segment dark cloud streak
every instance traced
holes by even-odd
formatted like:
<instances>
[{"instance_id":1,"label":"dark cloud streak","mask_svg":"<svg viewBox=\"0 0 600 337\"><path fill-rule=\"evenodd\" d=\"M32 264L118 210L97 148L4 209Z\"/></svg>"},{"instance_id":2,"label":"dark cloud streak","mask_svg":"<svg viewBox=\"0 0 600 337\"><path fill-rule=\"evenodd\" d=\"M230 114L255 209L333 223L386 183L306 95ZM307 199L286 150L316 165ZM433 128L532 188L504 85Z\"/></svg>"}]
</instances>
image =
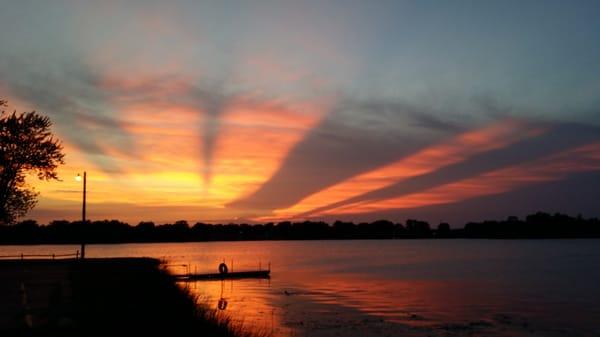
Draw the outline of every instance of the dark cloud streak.
<instances>
[{"instance_id":1,"label":"dark cloud streak","mask_svg":"<svg viewBox=\"0 0 600 337\"><path fill-rule=\"evenodd\" d=\"M342 100L327 116L324 120L307 134L290 152L276 173L253 194L243 199L232 202L228 206L234 208L267 211L289 207L307 196L359 174L376 168L413 153L438 140L457 133L463 128L435 117L433 112L398 103L386 101L370 101Z\"/></svg>"},{"instance_id":2,"label":"dark cloud streak","mask_svg":"<svg viewBox=\"0 0 600 337\"><path fill-rule=\"evenodd\" d=\"M343 220L354 221L371 221L383 218L395 221L403 221L407 219L419 219L429 221L434 229L439 222L449 222L454 228L460 228L468 221L498 220L513 215L522 217L540 211L552 213L559 212L574 215L581 214L586 217L597 215L597 192L600 188L600 174L596 171L575 174L563 180L525 186L505 193L482 196L463 200L458 202L413 208L394 209L372 213L354 214L339 214L314 217L314 219L329 221Z\"/></svg>"},{"instance_id":3,"label":"dark cloud streak","mask_svg":"<svg viewBox=\"0 0 600 337\"><path fill-rule=\"evenodd\" d=\"M93 70L79 62L74 61L54 64L51 71L42 72L36 69L34 60L23 59L19 60L9 59L0 68L0 75L9 91L19 99L27 102L41 112L50 116L61 136L84 152L99 167L106 172L121 172L119 165L112 159L105 155L107 145L126 154L136 153L133 140L114 113L110 102L108 93L100 86L98 77Z\"/></svg>"},{"instance_id":4,"label":"dark cloud streak","mask_svg":"<svg viewBox=\"0 0 600 337\"><path fill-rule=\"evenodd\" d=\"M204 119L202 127L202 137L203 153L202 155L204 166L203 174L205 186L209 186L212 178L212 168L216 143L221 123L220 118L226 109L231 97L224 93L223 88L205 90L201 88L196 88L193 92L192 96L198 98L199 102L204 109Z\"/></svg>"},{"instance_id":5,"label":"dark cloud streak","mask_svg":"<svg viewBox=\"0 0 600 337\"><path fill-rule=\"evenodd\" d=\"M521 141L504 148L487 152L470 158L462 162L442 168L433 172L404 180L390 186L383 188L315 209L299 216L306 217L325 211L358 202L367 201L373 201L402 196L423 191L435 187L455 182L495 170L505 168L544 157L594 142L600 141L600 128L586 126L574 124L560 124L551 126L549 131L537 137Z\"/></svg>"}]
</instances>

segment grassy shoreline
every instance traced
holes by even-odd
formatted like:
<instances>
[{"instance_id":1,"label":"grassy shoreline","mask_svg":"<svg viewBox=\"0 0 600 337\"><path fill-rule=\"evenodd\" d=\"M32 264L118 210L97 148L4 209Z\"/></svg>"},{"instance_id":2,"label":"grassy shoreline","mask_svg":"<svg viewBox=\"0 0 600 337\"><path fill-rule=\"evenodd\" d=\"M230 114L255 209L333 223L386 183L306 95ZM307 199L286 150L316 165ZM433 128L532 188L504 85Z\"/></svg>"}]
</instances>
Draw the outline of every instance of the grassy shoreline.
<instances>
[{"instance_id":1,"label":"grassy shoreline","mask_svg":"<svg viewBox=\"0 0 600 337\"><path fill-rule=\"evenodd\" d=\"M162 335L174 336L191 334L200 336L231 337L245 337L253 334L231 324L229 320L218 317L191 294L176 284L171 276L161 268L159 260L148 258L111 258L107 259L65 260L46 260L0 261L0 273L3 291L12 295L6 301L9 312L4 312L0 330L2 336L20 335L45 336L105 336ZM19 292L22 287L25 292Z\"/></svg>"}]
</instances>

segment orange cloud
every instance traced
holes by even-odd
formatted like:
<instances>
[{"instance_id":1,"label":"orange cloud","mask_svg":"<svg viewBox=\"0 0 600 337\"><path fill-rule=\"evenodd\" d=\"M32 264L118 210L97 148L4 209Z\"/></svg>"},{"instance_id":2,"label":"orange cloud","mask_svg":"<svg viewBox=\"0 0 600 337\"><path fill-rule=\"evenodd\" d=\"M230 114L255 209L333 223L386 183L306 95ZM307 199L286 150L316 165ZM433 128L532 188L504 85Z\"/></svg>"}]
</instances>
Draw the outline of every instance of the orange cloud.
<instances>
[{"instance_id":1,"label":"orange cloud","mask_svg":"<svg viewBox=\"0 0 600 337\"><path fill-rule=\"evenodd\" d=\"M476 154L504 147L523 139L537 136L545 130L540 127L535 127L524 121L513 119L501 120L483 128L469 131L459 135L442 143L434 145L407 157L375 170L357 176L312 195L304 199L295 205L287 209L274 211L277 216L286 217L292 217L325 205L340 201L391 185L401 180L434 171L442 167L460 162Z\"/></svg>"},{"instance_id":2,"label":"orange cloud","mask_svg":"<svg viewBox=\"0 0 600 337\"><path fill-rule=\"evenodd\" d=\"M382 200L361 202L326 211L322 214L351 214L366 213L385 210L423 207L432 205L453 203L482 196L504 193L527 185L563 179L572 174L580 172L600 170L600 143L594 143L554 155L528 163L494 171L475 177L433 188L426 191L399 197Z\"/></svg>"},{"instance_id":3,"label":"orange cloud","mask_svg":"<svg viewBox=\"0 0 600 337\"><path fill-rule=\"evenodd\" d=\"M210 194L219 194L223 201L230 201L253 192L273 174L280 165L289 151L323 116L325 109L323 104L291 103L284 104L279 102L252 102L243 98L233 102L221 118L221 124L216 145L214 162L212 169L214 173L209 189Z\"/></svg>"}]
</instances>

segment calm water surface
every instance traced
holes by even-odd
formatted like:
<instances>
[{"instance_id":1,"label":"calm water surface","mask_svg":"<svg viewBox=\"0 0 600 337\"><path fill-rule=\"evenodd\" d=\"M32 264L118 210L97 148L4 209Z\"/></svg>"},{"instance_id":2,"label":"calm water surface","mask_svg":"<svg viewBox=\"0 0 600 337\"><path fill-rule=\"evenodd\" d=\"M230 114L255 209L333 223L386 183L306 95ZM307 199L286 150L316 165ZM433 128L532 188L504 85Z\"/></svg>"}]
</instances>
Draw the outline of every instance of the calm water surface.
<instances>
[{"instance_id":1,"label":"calm water surface","mask_svg":"<svg viewBox=\"0 0 600 337\"><path fill-rule=\"evenodd\" d=\"M164 259L174 272L185 272L185 265L198 272L216 272L218 264L224 261L235 270L253 270L271 263L272 275L270 280L202 281L186 285L216 310L249 327L281 336L466 336L482 334L488 336L600 336L600 240L383 240L379 241L283 241L92 245L87 248L88 257L148 256ZM15 253L63 253L77 250L78 246L0 246L0 255Z\"/></svg>"}]
</instances>

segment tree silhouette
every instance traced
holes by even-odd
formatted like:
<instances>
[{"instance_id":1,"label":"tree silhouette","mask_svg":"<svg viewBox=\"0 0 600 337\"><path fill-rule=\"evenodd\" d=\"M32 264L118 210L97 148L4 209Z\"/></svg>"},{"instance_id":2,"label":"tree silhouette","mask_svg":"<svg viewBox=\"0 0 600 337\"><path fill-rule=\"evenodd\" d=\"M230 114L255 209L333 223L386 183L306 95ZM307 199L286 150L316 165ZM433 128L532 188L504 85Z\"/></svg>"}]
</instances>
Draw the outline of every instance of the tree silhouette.
<instances>
[{"instance_id":1,"label":"tree silhouette","mask_svg":"<svg viewBox=\"0 0 600 337\"><path fill-rule=\"evenodd\" d=\"M64 164L64 156L60 142L54 138L50 130L52 124L49 118L34 112L4 114L2 110L0 118L0 223L10 224L15 222L17 218L22 216L35 206L38 194L25 183L26 173L35 173L39 179L46 180L58 179L56 169L59 164ZM6 101L0 99L0 106L6 106Z\"/></svg>"},{"instance_id":2,"label":"tree silhouette","mask_svg":"<svg viewBox=\"0 0 600 337\"><path fill-rule=\"evenodd\" d=\"M441 237L447 237L450 235L451 231L450 226L448 223L443 222L438 225L436 233L436 236Z\"/></svg>"},{"instance_id":3,"label":"tree silhouette","mask_svg":"<svg viewBox=\"0 0 600 337\"><path fill-rule=\"evenodd\" d=\"M53 244L80 243L82 235L90 239L90 243L168 242L221 241L256 240L322 240L371 239L409 239L430 238L434 239L459 238L527 239L542 238L600 238L600 220L596 218L573 217L557 213L553 215L539 212L521 220L516 217L510 217L506 220L495 221L469 222L462 228L452 228L446 223L439 224L434 232L427 222L416 220L406 220L406 227L399 223L383 220L367 223L358 223L337 221L333 224L312 221L257 224L210 224L198 222L191 226L184 219L174 223L158 224L151 222L141 222L134 227L117 220L100 220L85 224L80 221L55 220L45 225L39 224L34 220L26 220L13 225L0 225L0 244Z\"/></svg>"}]
</instances>

